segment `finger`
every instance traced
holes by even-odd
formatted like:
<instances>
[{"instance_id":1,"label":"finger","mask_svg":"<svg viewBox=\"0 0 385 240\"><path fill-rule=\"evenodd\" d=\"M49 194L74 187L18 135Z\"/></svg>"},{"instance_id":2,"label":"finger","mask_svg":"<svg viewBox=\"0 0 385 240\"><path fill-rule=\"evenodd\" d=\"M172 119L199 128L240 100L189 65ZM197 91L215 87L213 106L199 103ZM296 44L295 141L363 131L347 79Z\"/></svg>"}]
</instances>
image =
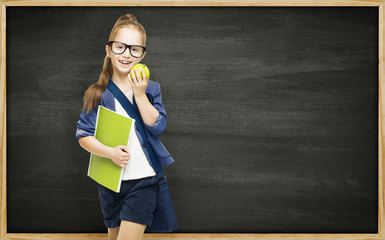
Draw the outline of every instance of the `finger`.
<instances>
[{"instance_id":1,"label":"finger","mask_svg":"<svg viewBox=\"0 0 385 240\"><path fill-rule=\"evenodd\" d=\"M127 153L128 153L127 149L123 146L120 146L119 148L122 152Z\"/></svg>"},{"instance_id":2,"label":"finger","mask_svg":"<svg viewBox=\"0 0 385 240\"><path fill-rule=\"evenodd\" d=\"M128 164L128 161L130 160L126 159L120 159L118 163L121 164Z\"/></svg>"},{"instance_id":3,"label":"finger","mask_svg":"<svg viewBox=\"0 0 385 240\"><path fill-rule=\"evenodd\" d=\"M143 68L141 68L142 75L143 77L143 81L147 82L145 81L147 81L147 77Z\"/></svg>"},{"instance_id":4,"label":"finger","mask_svg":"<svg viewBox=\"0 0 385 240\"><path fill-rule=\"evenodd\" d=\"M118 159L121 161L127 161L131 158L128 156L123 156Z\"/></svg>"},{"instance_id":5,"label":"finger","mask_svg":"<svg viewBox=\"0 0 385 240\"><path fill-rule=\"evenodd\" d=\"M117 165L123 168L124 167L126 166L121 162L119 161L118 163L117 161Z\"/></svg>"},{"instance_id":6,"label":"finger","mask_svg":"<svg viewBox=\"0 0 385 240\"><path fill-rule=\"evenodd\" d=\"M128 147L125 145L119 145L119 148L123 150L128 151Z\"/></svg>"},{"instance_id":7,"label":"finger","mask_svg":"<svg viewBox=\"0 0 385 240\"><path fill-rule=\"evenodd\" d=\"M131 85L132 88L133 86L133 78L132 80L131 75L129 72L128 76L130 85Z\"/></svg>"},{"instance_id":8,"label":"finger","mask_svg":"<svg viewBox=\"0 0 385 240\"><path fill-rule=\"evenodd\" d=\"M134 69L133 71L132 69L130 72L130 76L132 72L132 81L134 85L137 85L137 79L135 73Z\"/></svg>"},{"instance_id":9,"label":"finger","mask_svg":"<svg viewBox=\"0 0 385 240\"><path fill-rule=\"evenodd\" d=\"M140 74L138 69L136 68L135 70L138 82L142 81Z\"/></svg>"}]
</instances>

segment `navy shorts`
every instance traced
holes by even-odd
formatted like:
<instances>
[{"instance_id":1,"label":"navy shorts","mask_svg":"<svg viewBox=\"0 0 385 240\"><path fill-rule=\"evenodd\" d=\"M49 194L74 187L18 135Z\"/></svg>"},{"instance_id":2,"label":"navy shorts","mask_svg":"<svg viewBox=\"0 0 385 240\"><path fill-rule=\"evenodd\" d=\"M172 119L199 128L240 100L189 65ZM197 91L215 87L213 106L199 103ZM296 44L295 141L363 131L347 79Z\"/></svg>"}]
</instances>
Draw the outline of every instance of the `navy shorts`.
<instances>
[{"instance_id":1,"label":"navy shorts","mask_svg":"<svg viewBox=\"0 0 385 240\"><path fill-rule=\"evenodd\" d=\"M109 228L119 227L121 220L129 221L145 225L150 226L152 222L153 215L156 205L157 196L159 188L159 181L156 176L133 180L122 181L121 188L119 193L110 190L99 184L98 185L100 203L105 224Z\"/></svg>"}]
</instances>

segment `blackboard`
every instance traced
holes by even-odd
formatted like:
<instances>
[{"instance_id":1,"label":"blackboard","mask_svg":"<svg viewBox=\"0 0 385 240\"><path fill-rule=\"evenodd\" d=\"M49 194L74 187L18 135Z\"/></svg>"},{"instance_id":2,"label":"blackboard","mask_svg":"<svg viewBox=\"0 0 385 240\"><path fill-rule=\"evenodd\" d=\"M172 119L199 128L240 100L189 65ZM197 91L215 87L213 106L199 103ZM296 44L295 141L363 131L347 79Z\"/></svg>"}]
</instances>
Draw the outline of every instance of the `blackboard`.
<instances>
[{"instance_id":1,"label":"blackboard","mask_svg":"<svg viewBox=\"0 0 385 240\"><path fill-rule=\"evenodd\" d=\"M7 233L106 233L98 201L96 184L86 176L88 166L89 154L79 146L75 139L76 122L81 111L83 94L87 87L98 80L105 54L105 45L112 27L118 17L126 13L133 13L146 29L148 52L143 62L149 66L152 80L161 83L163 100L168 116L168 125L161 139L177 162L165 169L180 224L179 233L378 233L378 7L7 7L6 69L7 145Z\"/></svg>"}]
</instances>

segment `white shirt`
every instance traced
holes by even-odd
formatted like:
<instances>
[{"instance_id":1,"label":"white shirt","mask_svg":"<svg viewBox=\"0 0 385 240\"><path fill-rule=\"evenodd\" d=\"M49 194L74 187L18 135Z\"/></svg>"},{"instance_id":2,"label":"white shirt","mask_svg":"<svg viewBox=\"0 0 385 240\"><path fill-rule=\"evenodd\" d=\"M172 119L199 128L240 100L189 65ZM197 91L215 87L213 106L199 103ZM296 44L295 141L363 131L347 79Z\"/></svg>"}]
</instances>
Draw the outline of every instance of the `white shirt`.
<instances>
[{"instance_id":1,"label":"white shirt","mask_svg":"<svg viewBox=\"0 0 385 240\"><path fill-rule=\"evenodd\" d=\"M142 148L136 133L134 125L131 130L130 140L127 146L130 154L130 159L125 167L124 166L122 180L129 180L138 179L151 176L155 176L156 174L149 162ZM126 117L130 117L129 116L116 98L115 99L115 112ZM131 89L129 92L125 94L131 103L133 102L133 93Z\"/></svg>"}]
</instances>

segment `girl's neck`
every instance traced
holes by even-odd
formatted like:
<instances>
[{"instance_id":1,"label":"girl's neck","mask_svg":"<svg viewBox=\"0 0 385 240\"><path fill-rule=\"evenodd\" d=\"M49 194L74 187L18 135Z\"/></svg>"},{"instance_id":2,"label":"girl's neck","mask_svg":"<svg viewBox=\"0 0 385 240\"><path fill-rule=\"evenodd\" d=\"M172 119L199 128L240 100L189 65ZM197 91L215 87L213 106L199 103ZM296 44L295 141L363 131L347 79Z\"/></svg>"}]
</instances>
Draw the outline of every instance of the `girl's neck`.
<instances>
[{"instance_id":1,"label":"girl's neck","mask_svg":"<svg viewBox=\"0 0 385 240\"><path fill-rule=\"evenodd\" d=\"M120 88L123 93L126 93L131 90L131 86L129 82L128 82L129 80L128 75L119 75L115 73L113 73L112 78L113 82Z\"/></svg>"}]
</instances>

